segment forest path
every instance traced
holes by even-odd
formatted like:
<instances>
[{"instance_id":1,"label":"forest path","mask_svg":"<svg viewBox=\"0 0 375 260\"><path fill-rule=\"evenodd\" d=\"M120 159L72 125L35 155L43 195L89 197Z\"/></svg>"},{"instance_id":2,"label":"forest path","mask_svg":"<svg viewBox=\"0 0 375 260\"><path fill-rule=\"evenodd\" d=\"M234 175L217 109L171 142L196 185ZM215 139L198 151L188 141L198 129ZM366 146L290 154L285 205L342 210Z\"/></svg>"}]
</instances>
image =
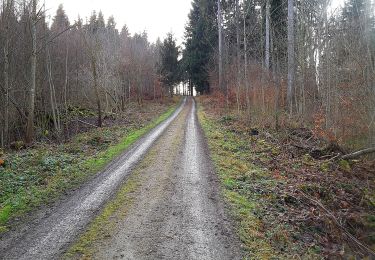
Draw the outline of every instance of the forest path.
<instances>
[{"instance_id":1,"label":"forest path","mask_svg":"<svg viewBox=\"0 0 375 260\"><path fill-rule=\"evenodd\" d=\"M165 131L168 127L178 116L187 103L185 98L179 108L166 120L160 124L139 140L131 147L102 171L80 188L68 195L50 207L42 209L34 213L30 220L11 231L3 235L0 240L0 259L38 260L47 259L56 259L63 253L74 239L84 230L87 225L98 213L104 204L109 200L122 184L126 178L155 142Z\"/></svg>"},{"instance_id":2,"label":"forest path","mask_svg":"<svg viewBox=\"0 0 375 260\"><path fill-rule=\"evenodd\" d=\"M197 119L195 101L191 97L182 112L150 150L143 163L135 170L140 176L142 184L133 195L134 203L123 218L112 220L117 223L117 227L108 238L96 245L94 259L241 259L239 242L233 234L231 223L225 216L225 207L219 192L219 181L208 156L208 149Z\"/></svg>"}]
</instances>

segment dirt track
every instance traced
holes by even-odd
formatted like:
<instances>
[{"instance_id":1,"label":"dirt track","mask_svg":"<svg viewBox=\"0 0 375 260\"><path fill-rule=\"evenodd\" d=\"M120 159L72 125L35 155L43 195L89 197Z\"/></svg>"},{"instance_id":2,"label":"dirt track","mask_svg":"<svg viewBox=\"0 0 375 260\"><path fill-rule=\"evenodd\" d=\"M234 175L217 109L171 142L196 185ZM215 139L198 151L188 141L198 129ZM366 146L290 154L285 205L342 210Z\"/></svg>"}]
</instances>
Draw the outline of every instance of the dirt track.
<instances>
[{"instance_id":1,"label":"dirt track","mask_svg":"<svg viewBox=\"0 0 375 260\"><path fill-rule=\"evenodd\" d=\"M111 238L103 241L96 251L95 259L240 259L239 244L233 235L230 223L225 216L224 206L221 200L218 189L219 184L207 154L207 148L196 117L195 105L191 98L182 112L151 150L147 159L147 167L141 166L138 170L144 183L134 195L135 202L123 220L116 220L120 223Z\"/></svg>"},{"instance_id":2,"label":"dirt track","mask_svg":"<svg viewBox=\"0 0 375 260\"><path fill-rule=\"evenodd\" d=\"M141 169L144 181L135 195L135 202L124 219L118 221L118 227L110 239L102 242L94 258L102 259L240 259L239 243L232 233L230 223L225 216L225 210L219 194L219 184L210 162L205 141L197 120L194 99L188 99L171 117L140 140L127 152L110 165L105 171L99 174L88 183L52 207L38 212L32 221L2 237L0 241L0 259L54 259L59 258L110 198L145 155L149 158L148 166Z\"/></svg>"}]
</instances>

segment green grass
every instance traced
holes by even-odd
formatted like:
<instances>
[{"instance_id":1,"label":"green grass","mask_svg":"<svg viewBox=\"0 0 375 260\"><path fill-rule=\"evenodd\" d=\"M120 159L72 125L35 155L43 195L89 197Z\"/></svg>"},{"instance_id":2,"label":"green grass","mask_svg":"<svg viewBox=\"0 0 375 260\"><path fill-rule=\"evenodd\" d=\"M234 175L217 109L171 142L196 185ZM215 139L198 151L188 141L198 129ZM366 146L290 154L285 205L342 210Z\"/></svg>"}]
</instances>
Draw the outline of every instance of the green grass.
<instances>
[{"instance_id":1,"label":"green grass","mask_svg":"<svg viewBox=\"0 0 375 260\"><path fill-rule=\"evenodd\" d=\"M111 161L118 156L127 148L131 145L141 137L159 124L165 120L175 111L175 107L173 107L163 114L157 119L148 125L138 130L131 132L126 136L116 145L109 147L106 151L102 152L99 156L95 158L89 159L85 162L85 166L92 171L99 171Z\"/></svg>"},{"instance_id":2,"label":"green grass","mask_svg":"<svg viewBox=\"0 0 375 260\"><path fill-rule=\"evenodd\" d=\"M41 145L37 148L13 153L6 157L7 164L6 168L0 167L0 233L7 231L12 219L21 217L40 206L54 201L67 191L79 185L85 181L91 176L100 171L109 163L142 136L166 119L175 111L177 105L173 104L166 112L164 108L160 108L156 111L151 111L146 119L142 119L135 118L134 123L126 126L117 126L108 128L96 129L89 132L78 135L71 142L60 145ZM156 119L151 120L159 114ZM160 110L165 112L156 112Z\"/></svg>"},{"instance_id":3,"label":"green grass","mask_svg":"<svg viewBox=\"0 0 375 260\"><path fill-rule=\"evenodd\" d=\"M94 244L98 241L109 237L116 225L114 218L117 218L125 216L134 200L131 194L135 192L140 185L139 175L137 173L132 175L120 189L113 200L108 203L97 217L93 221L86 230L67 252L63 258L66 259L82 259L91 258L94 252Z\"/></svg>"},{"instance_id":4,"label":"green grass","mask_svg":"<svg viewBox=\"0 0 375 260\"><path fill-rule=\"evenodd\" d=\"M252 179L252 175L263 175L262 170L255 166L250 164L245 160L248 150L243 141L238 138L235 134L229 131L225 131L224 124L229 120L227 116L218 121L209 119L200 106L198 115L202 126L208 139L211 155L223 186L223 194L226 200L231 206L233 216L237 223L237 232L242 242L246 252L246 256L252 259L268 259L276 255L271 246L266 239L263 239L264 233L261 221L255 214L259 209L259 204L254 196L248 196L248 180Z\"/></svg>"}]
</instances>

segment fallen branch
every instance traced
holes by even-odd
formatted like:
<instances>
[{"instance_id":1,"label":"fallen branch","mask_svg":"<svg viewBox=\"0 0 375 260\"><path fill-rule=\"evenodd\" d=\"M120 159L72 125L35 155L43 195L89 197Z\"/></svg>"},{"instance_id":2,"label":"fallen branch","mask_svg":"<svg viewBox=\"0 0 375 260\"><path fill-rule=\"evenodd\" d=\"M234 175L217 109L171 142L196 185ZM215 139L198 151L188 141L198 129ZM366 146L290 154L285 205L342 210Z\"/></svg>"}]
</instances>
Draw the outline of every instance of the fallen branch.
<instances>
[{"instance_id":1,"label":"fallen branch","mask_svg":"<svg viewBox=\"0 0 375 260\"><path fill-rule=\"evenodd\" d=\"M314 204L318 206L326 212L328 216L332 217L331 218L334 222L347 236L349 238L354 242L361 248L366 250L371 256L375 256L375 252L370 248L366 245L362 243L347 230L337 219L333 214L333 213L326 208L321 202L312 198L305 193L301 191L300 192L302 195L304 197Z\"/></svg>"},{"instance_id":2,"label":"fallen branch","mask_svg":"<svg viewBox=\"0 0 375 260\"><path fill-rule=\"evenodd\" d=\"M323 156L318 159L323 160L328 159L328 161L332 161L340 157L342 155L340 154L330 154Z\"/></svg>"},{"instance_id":3,"label":"fallen branch","mask_svg":"<svg viewBox=\"0 0 375 260\"><path fill-rule=\"evenodd\" d=\"M362 150L352 153L342 156L341 159L348 160L355 159L368 154L375 153L375 147L371 148L370 148Z\"/></svg>"},{"instance_id":4,"label":"fallen branch","mask_svg":"<svg viewBox=\"0 0 375 260\"><path fill-rule=\"evenodd\" d=\"M291 145L297 148L304 150L310 150L312 149L308 147L301 144L292 143Z\"/></svg>"},{"instance_id":5,"label":"fallen branch","mask_svg":"<svg viewBox=\"0 0 375 260\"><path fill-rule=\"evenodd\" d=\"M76 121L93 127L99 128L99 127L90 123L77 119L76 120Z\"/></svg>"}]
</instances>

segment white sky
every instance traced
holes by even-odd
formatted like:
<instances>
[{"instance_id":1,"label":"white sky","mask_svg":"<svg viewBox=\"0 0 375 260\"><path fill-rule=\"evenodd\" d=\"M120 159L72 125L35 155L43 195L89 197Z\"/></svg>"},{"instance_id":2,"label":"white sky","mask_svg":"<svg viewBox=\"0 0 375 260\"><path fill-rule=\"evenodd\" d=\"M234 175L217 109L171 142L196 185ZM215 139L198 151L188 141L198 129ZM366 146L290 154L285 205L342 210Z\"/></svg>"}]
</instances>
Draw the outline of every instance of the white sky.
<instances>
[{"instance_id":1,"label":"white sky","mask_svg":"<svg viewBox=\"0 0 375 260\"><path fill-rule=\"evenodd\" d=\"M331 12L333 12L333 14L337 14L337 12L339 12L340 7L343 7L344 5L345 0L332 0L331 3Z\"/></svg>"},{"instance_id":2,"label":"white sky","mask_svg":"<svg viewBox=\"0 0 375 260\"><path fill-rule=\"evenodd\" d=\"M191 7L191 0L45 0L47 9L50 16L53 17L60 3L62 3L67 14L71 22L77 19L78 13L84 20L90 16L93 10L102 11L106 19L113 14L119 30L125 23L132 34L146 30L148 32L149 40L154 42L159 36L162 40L168 32L173 32L179 44L183 42L183 36L185 27ZM344 0L332 0L332 9L334 10L344 2Z\"/></svg>"},{"instance_id":3,"label":"white sky","mask_svg":"<svg viewBox=\"0 0 375 260\"><path fill-rule=\"evenodd\" d=\"M154 42L159 36L162 40L168 32L173 32L179 43L182 43L185 26L191 7L191 0L45 0L47 9L50 16L54 16L59 4L63 4L65 10L68 15L72 23L80 15L84 20L90 16L93 10L102 11L106 20L109 16L113 15L117 24L118 29L121 29L125 23L132 34L146 30L148 32L149 40Z\"/></svg>"}]
</instances>

